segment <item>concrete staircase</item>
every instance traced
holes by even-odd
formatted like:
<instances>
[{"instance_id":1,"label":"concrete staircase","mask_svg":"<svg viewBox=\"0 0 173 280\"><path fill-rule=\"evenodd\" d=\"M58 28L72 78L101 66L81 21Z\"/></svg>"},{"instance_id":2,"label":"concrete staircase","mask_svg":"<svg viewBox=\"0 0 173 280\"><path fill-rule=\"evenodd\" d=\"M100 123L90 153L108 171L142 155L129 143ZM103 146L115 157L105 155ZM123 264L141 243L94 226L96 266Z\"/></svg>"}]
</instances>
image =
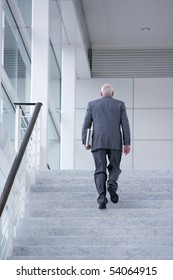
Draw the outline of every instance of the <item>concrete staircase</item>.
<instances>
[{"instance_id":1,"label":"concrete staircase","mask_svg":"<svg viewBox=\"0 0 173 280\"><path fill-rule=\"evenodd\" d=\"M25 217L21 220L16 237L14 241L13 254L8 259L73 259L71 260L80 259L129 259L133 260L138 259L173 259L173 170L159 171L137 171L125 171L120 175L119 184L119 204L113 204L110 200L106 210L99 210L96 200L97 196L93 178L93 171L49 171L39 172L37 175L36 185L32 186L28 197Z\"/></svg>"}]
</instances>

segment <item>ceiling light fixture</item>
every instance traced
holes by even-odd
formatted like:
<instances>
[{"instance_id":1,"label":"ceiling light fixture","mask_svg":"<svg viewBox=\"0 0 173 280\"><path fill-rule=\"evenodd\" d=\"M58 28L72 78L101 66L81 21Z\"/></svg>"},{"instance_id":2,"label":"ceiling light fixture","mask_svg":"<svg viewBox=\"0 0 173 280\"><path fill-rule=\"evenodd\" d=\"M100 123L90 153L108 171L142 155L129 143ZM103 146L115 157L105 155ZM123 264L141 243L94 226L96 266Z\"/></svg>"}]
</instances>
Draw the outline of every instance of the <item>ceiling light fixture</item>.
<instances>
[{"instance_id":1,"label":"ceiling light fixture","mask_svg":"<svg viewBox=\"0 0 173 280\"><path fill-rule=\"evenodd\" d=\"M140 29L143 31L150 31L152 29L149 27L141 27Z\"/></svg>"}]
</instances>

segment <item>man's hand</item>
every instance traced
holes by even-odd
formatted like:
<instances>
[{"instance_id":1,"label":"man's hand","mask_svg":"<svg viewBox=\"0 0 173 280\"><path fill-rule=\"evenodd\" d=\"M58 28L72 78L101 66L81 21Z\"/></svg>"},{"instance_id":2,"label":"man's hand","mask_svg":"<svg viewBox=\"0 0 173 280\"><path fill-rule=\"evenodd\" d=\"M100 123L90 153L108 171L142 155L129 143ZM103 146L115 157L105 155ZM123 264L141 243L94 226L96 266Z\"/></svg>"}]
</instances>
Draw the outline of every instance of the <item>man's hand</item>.
<instances>
[{"instance_id":1,"label":"man's hand","mask_svg":"<svg viewBox=\"0 0 173 280\"><path fill-rule=\"evenodd\" d=\"M125 144L124 149L123 151L126 156L129 152L130 153L131 148L130 145L126 145Z\"/></svg>"},{"instance_id":2,"label":"man's hand","mask_svg":"<svg viewBox=\"0 0 173 280\"><path fill-rule=\"evenodd\" d=\"M85 144L85 149L88 150L92 149L91 148L91 145L86 146Z\"/></svg>"}]
</instances>

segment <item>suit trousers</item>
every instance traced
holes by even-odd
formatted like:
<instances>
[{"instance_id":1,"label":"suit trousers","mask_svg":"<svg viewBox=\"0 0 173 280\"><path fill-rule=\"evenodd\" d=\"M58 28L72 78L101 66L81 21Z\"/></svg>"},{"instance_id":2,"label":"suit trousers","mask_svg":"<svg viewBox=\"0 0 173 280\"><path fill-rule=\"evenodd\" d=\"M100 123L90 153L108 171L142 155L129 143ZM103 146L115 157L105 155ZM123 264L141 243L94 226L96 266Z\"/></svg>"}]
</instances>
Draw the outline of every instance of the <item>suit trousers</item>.
<instances>
[{"instance_id":1,"label":"suit trousers","mask_svg":"<svg viewBox=\"0 0 173 280\"><path fill-rule=\"evenodd\" d=\"M103 203L107 203L108 201L106 197L106 191L107 173L107 169L108 171L108 184L114 185L113 186L115 190L116 191L118 187L117 181L119 176L121 172L120 165L122 153L122 151L114 149L98 149L92 152L95 164L95 169L94 178L97 191L99 196L98 197L97 201L99 204L105 202Z\"/></svg>"}]
</instances>

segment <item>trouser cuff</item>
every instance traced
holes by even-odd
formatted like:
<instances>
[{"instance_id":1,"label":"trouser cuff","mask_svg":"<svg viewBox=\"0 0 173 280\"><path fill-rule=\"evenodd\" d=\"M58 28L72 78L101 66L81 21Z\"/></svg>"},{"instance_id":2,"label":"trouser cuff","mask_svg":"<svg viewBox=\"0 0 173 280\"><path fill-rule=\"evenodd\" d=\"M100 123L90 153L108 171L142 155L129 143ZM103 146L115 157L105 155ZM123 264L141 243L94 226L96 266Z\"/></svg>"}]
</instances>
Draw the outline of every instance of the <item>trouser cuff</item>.
<instances>
[{"instance_id":1,"label":"trouser cuff","mask_svg":"<svg viewBox=\"0 0 173 280\"><path fill-rule=\"evenodd\" d=\"M110 185L112 185L115 191L117 191L118 187L118 186L117 182L116 182L112 180L108 180L107 184Z\"/></svg>"}]
</instances>

